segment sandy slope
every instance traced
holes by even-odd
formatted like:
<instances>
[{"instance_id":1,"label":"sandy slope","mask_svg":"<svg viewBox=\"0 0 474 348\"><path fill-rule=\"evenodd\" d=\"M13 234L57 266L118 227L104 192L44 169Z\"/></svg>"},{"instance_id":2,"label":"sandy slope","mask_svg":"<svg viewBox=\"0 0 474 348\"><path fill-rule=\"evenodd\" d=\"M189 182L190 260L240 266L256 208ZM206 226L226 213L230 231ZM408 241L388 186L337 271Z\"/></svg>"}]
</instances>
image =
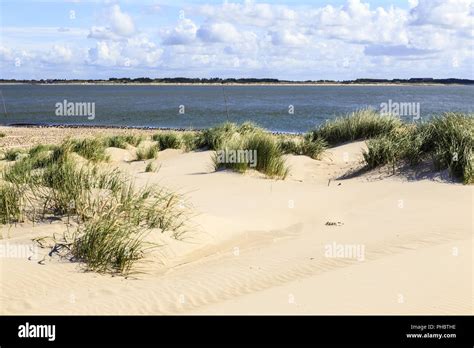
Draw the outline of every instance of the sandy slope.
<instances>
[{"instance_id":1,"label":"sandy slope","mask_svg":"<svg viewBox=\"0 0 474 348\"><path fill-rule=\"evenodd\" d=\"M192 217L193 228L183 241L176 241L163 236L154 236L167 244L150 255L140 267L145 273L126 278L82 272L79 265L52 259L44 265L24 258L1 258L0 313L113 314L204 313L302 313L306 314L347 313L473 313L472 209L473 188L432 178L409 181L401 177L374 172L343 180L335 179L360 165L362 141L331 149L320 162L301 156L287 156L293 172L285 181L268 180L251 173L244 175L228 172L212 172L209 152L183 153L177 150L163 150L156 161L161 167L158 173L144 173L145 162L122 162L131 156L128 150L109 149L114 165L132 173L140 184L156 182L184 193L196 214ZM0 244L31 243L31 237L59 233L65 228L60 222L32 227L25 225L2 231L5 237ZM332 244L364 247L363 261L348 257L328 257L327 249Z\"/></svg>"}]
</instances>

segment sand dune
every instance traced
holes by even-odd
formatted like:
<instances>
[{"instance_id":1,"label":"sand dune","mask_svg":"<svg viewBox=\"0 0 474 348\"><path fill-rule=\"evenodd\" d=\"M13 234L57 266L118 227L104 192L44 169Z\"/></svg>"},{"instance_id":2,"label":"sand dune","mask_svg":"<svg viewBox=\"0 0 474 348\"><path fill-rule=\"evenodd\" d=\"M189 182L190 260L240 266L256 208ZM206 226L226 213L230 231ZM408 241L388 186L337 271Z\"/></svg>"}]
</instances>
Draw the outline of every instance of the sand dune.
<instances>
[{"instance_id":1,"label":"sand dune","mask_svg":"<svg viewBox=\"0 0 474 348\"><path fill-rule=\"evenodd\" d=\"M25 258L2 258L0 277L0 314L170 314L179 313L328 314L365 313L378 314L473 314L472 211L473 187L427 179L410 181L402 176L390 176L375 181L373 172L343 180L336 178L360 166L362 142L356 142L328 150L320 162L301 156L286 156L292 172L285 181L268 180L256 175L212 171L210 151L184 153L177 150L163 150L156 161L160 169L157 173L145 173L145 162L128 162L131 153L127 150L109 149L113 165L131 173L139 184L157 183L185 194L193 210L192 228L181 242L164 236L153 236L164 245L148 255L139 266L143 272L126 278L83 272L80 265L52 258L42 264ZM44 235L60 234L65 227L61 222L33 226L26 224L8 229L3 226L1 244L31 244L31 238ZM353 257L328 256L338 246L355 246L364 251Z\"/></svg>"}]
</instances>

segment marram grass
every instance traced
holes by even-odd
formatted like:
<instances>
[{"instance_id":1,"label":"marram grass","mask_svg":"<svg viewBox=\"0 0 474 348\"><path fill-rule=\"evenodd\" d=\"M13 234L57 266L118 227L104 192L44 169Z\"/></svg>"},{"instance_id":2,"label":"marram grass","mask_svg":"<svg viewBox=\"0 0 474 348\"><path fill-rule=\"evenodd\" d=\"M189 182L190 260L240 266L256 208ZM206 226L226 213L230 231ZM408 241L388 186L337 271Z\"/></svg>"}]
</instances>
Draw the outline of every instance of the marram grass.
<instances>
[{"instance_id":1,"label":"marram grass","mask_svg":"<svg viewBox=\"0 0 474 348\"><path fill-rule=\"evenodd\" d=\"M161 150L170 149L177 149L181 148L182 142L181 144L181 139L180 135L176 132L163 132L152 135L152 140L156 141L158 143L159 147Z\"/></svg>"},{"instance_id":2,"label":"marram grass","mask_svg":"<svg viewBox=\"0 0 474 348\"><path fill-rule=\"evenodd\" d=\"M76 221L78 225L74 240L69 246L73 258L85 263L88 269L100 272L111 272L128 273L136 261L143 257L145 251L148 247L142 238L155 229L169 233L177 239L186 232L185 225L187 211L179 207L180 196L155 186L137 188L130 179L117 170L104 171L93 163L103 156L89 148L92 143L68 141L57 147L39 146L31 150L29 156L20 159L3 169L0 180L0 224L12 224L24 221L28 218L32 221L40 220L52 216L67 217ZM89 163L78 164L73 155L75 151L90 159Z\"/></svg>"},{"instance_id":3,"label":"marram grass","mask_svg":"<svg viewBox=\"0 0 474 348\"><path fill-rule=\"evenodd\" d=\"M447 113L435 117L427 122L414 125L404 125L388 134L382 135L367 141L367 149L363 155L368 167L373 168L387 164L395 165L400 162L405 162L412 166L418 164L422 161L431 158L437 170L448 169L452 176L460 179L466 184L474 184L474 116L466 114Z\"/></svg>"},{"instance_id":4,"label":"marram grass","mask_svg":"<svg viewBox=\"0 0 474 348\"><path fill-rule=\"evenodd\" d=\"M363 109L354 112L346 116L337 118L327 122L311 132L314 139L321 138L325 140L329 145L334 146L347 142L371 138L383 135L387 135L402 124L399 118L392 116L383 116L372 109Z\"/></svg>"}]
</instances>

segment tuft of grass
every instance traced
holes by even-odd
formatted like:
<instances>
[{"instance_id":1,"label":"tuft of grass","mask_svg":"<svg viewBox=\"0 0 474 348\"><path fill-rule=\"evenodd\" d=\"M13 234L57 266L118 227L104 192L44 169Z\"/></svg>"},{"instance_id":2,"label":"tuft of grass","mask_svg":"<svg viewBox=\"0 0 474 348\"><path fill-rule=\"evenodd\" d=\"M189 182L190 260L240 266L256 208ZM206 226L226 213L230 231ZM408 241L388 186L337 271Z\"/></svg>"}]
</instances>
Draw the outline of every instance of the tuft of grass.
<instances>
[{"instance_id":1,"label":"tuft of grass","mask_svg":"<svg viewBox=\"0 0 474 348\"><path fill-rule=\"evenodd\" d=\"M186 132L181 135L181 141L183 149L187 152L199 149L205 147L205 141L202 133L197 131L195 132Z\"/></svg>"},{"instance_id":2,"label":"tuft of grass","mask_svg":"<svg viewBox=\"0 0 474 348\"><path fill-rule=\"evenodd\" d=\"M428 134L426 142L433 152L434 161L438 169L448 169L452 175L461 179L466 184L470 184L474 183L474 119L473 115L469 115L457 113L447 113L443 115L435 117L430 121L427 130Z\"/></svg>"},{"instance_id":3,"label":"tuft of grass","mask_svg":"<svg viewBox=\"0 0 474 348\"><path fill-rule=\"evenodd\" d=\"M115 135L107 137L103 139L104 145L106 147L113 147L117 148L126 149L128 144L135 147L138 147L141 142L145 140L145 137L142 135L127 134L125 135Z\"/></svg>"},{"instance_id":4,"label":"tuft of grass","mask_svg":"<svg viewBox=\"0 0 474 348\"><path fill-rule=\"evenodd\" d=\"M104 141L105 147L112 147L116 148L125 149L127 148L128 142L126 141L126 137L122 135L116 135L105 138L104 137Z\"/></svg>"},{"instance_id":5,"label":"tuft of grass","mask_svg":"<svg viewBox=\"0 0 474 348\"><path fill-rule=\"evenodd\" d=\"M327 148L328 144L325 140L321 138L316 138L318 139L312 140L304 139L304 140L301 145L301 150L302 154L307 156L313 159L320 159L323 153Z\"/></svg>"},{"instance_id":6,"label":"tuft of grass","mask_svg":"<svg viewBox=\"0 0 474 348\"><path fill-rule=\"evenodd\" d=\"M352 141L371 138L388 134L402 125L399 118L392 116L382 116L372 109L363 109L354 112L344 117L339 117L333 120L329 121L322 125L312 132L312 139L323 138L329 145L333 146L347 142Z\"/></svg>"},{"instance_id":7,"label":"tuft of grass","mask_svg":"<svg viewBox=\"0 0 474 348\"><path fill-rule=\"evenodd\" d=\"M398 149L399 150L397 141L395 139L388 136L383 136L376 138L372 139L367 142L367 150L364 151L363 155L369 169L372 169L381 165L390 164L394 165L399 158L398 153Z\"/></svg>"},{"instance_id":8,"label":"tuft of grass","mask_svg":"<svg viewBox=\"0 0 474 348\"><path fill-rule=\"evenodd\" d=\"M0 184L0 224L11 224L23 221L23 195L19 186L9 183L4 182Z\"/></svg>"},{"instance_id":9,"label":"tuft of grass","mask_svg":"<svg viewBox=\"0 0 474 348\"><path fill-rule=\"evenodd\" d=\"M28 153L30 157L33 157L41 153L46 152L52 151L56 149L58 147L54 145L52 145L39 144L29 149Z\"/></svg>"},{"instance_id":10,"label":"tuft of grass","mask_svg":"<svg viewBox=\"0 0 474 348\"><path fill-rule=\"evenodd\" d=\"M124 217L124 212L117 211L118 206L113 206L98 216L88 221L82 226L79 227L76 233L76 237L71 247L71 253L77 260L85 263L88 269L99 272L110 272L127 273L131 270L133 263L143 257L144 249L144 243L143 239L145 232Z\"/></svg>"},{"instance_id":11,"label":"tuft of grass","mask_svg":"<svg viewBox=\"0 0 474 348\"><path fill-rule=\"evenodd\" d=\"M280 147L283 153L288 154L300 155L304 155L309 157L313 159L320 159L323 153L327 147L327 143L323 138L312 139L312 134L308 134L303 137L299 136L290 136L284 135L278 137Z\"/></svg>"},{"instance_id":12,"label":"tuft of grass","mask_svg":"<svg viewBox=\"0 0 474 348\"><path fill-rule=\"evenodd\" d=\"M136 156L138 161L141 161L150 159L154 159L158 156L159 148L157 144L153 145L151 145L147 147L139 148L136 151Z\"/></svg>"},{"instance_id":13,"label":"tuft of grass","mask_svg":"<svg viewBox=\"0 0 474 348\"><path fill-rule=\"evenodd\" d=\"M30 156L22 158L2 171L0 183L0 224L12 224L32 217L31 221L53 215L75 219L78 225L74 241L67 244L69 251L67 255L78 261L84 262L89 269L100 272L111 272L128 273L135 262L142 257L145 249L144 236L152 229L160 229L162 233L171 232L173 237L177 238L185 232L186 211L179 208L179 196L154 186L137 189L131 180L116 169L109 171L104 171L92 163L78 165L71 154L78 149L73 141L67 141L60 146L52 148L40 147L30 151Z\"/></svg>"},{"instance_id":14,"label":"tuft of grass","mask_svg":"<svg viewBox=\"0 0 474 348\"><path fill-rule=\"evenodd\" d=\"M25 152L21 149L17 149L19 148L15 149L7 149L3 154L3 160L10 161L15 161Z\"/></svg>"},{"instance_id":15,"label":"tuft of grass","mask_svg":"<svg viewBox=\"0 0 474 348\"><path fill-rule=\"evenodd\" d=\"M146 167L145 170L145 172L155 172L159 169L158 168L153 162L149 162Z\"/></svg>"},{"instance_id":16,"label":"tuft of grass","mask_svg":"<svg viewBox=\"0 0 474 348\"><path fill-rule=\"evenodd\" d=\"M71 150L76 153L85 158L93 162L98 162L107 161L108 157L105 152L106 147L104 143L101 139L97 138L86 138L82 139L79 139L67 141L63 146L69 147L68 141L71 143Z\"/></svg>"},{"instance_id":17,"label":"tuft of grass","mask_svg":"<svg viewBox=\"0 0 474 348\"><path fill-rule=\"evenodd\" d=\"M138 147L142 141L143 142L145 140L145 136L144 135L140 135L128 134L124 136L126 143L127 143L135 147Z\"/></svg>"},{"instance_id":18,"label":"tuft of grass","mask_svg":"<svg viewBox=\"0 0 474 348\"><path fill-rule=\"evenodd\" d=\"M228 122L222 124L212 128L207 129L203 131L203 137L205 146L212 150L216 150L222 147L224 141L228 141L235 134L236 134L238 129L236 124Z\"/></svg>"},{"instance_id":19,"label":"tuft of grass","mask_svg":"<svg viewBox=\"0 0 474 348\"><path fill-rule=\"evenodd\" d=\"M428 122L415 125L405 125L390 133L372 139L367 142L368 149L363 154L369 168L373 168L386 164L391 164L395 167L396 163L404 161L413 166L418 164L431 156L437 170L448 169L452 176L459 178L466 184L474 183L474 161L473 157L474 141L474 117L470 115L451 113L448 113L435 117Z\"/></svg>"},{"instance_id":20,"label":"tuft of grass","mask_svg":"<svg viewBox=\"0 0 474 348\"><path fill-rule=\"evenodd\" d=\"M177 149L181 148L181 139L179 134L175 132L162 132L153 135L151 139L157 142L158 142L160 150L169 149Z\"/></svg>"},{"instance_id":21,"label":"tuft of grass","mask_svg":"<svg viewBox=\"0 0 474 348\"><path fill-rule=\"evenodd\" d=\"M256 166L253 168L271 178L284 179L287 175L289 171L282 156L283 153L277 139L270 134L256 131L244 133L245 135L236 136L222 143L221 148L216 150L225 152L232 151L250 151L256 154ZM243 162L229 163L220 160L217 151L213 157L214 168L217 170L222 168L231 169L240 172L244 172L252 167L249 162Z\"/></svg>"},{"instance_id":22,"label":"tuft of grass","mask_svg":"<svg viewBox=\"0 0 474 348\"><path fill-rule=\"evenodd\" d=\"M6 136L6 134L4 133L0 133L0 138L2 138Z\"/></svg>"}]
</instances>

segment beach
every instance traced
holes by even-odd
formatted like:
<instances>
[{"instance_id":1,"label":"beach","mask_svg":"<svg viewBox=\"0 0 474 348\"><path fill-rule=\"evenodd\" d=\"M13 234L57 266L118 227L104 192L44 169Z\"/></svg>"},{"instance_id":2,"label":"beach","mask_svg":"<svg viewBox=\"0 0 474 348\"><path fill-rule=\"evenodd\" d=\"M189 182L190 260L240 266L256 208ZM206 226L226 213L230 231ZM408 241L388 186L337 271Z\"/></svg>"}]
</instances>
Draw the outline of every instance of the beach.
<instances>
[{"instance_id":1,"label":"beach","mask_svg":"<svg viewBox=\"0 0 474 348\"><path fill-rule=\"evenodd\" d=\"M82 264L48 256L49 249L35 247L31 239L64 233L66 227L62 219L36 223L25 222L1 227L3 251L14 245L30 245L36 257L3 257L1 263L0 314L473 314L473 186L462 184L450 178L446 171L436 172L424 169L394 173L384 167L354 175L363 165L362 151L367 146L365 141L354 141L326 149L320 160L291 154L283 156L291 171L284 180L270 179L251 169L243 174L227 170L213 171L211 150L185 152L180 149L162 149L154 161L159 168L156 172L146 172L147 161L133 161L133 149L108 148L108 167L117 168L133 177L138 186L157 184L183 195L191 212L188 230L180 241L165 234L150 234L149 238L160 245L137 263L138 271L126 276L84 272ZM68 137L121 134L129 133L150 135L157 130L128 130L97 128L72 128L0 127L0 147L28 147L39 144L59 144Z\"/></svg>"}]
</instances>

